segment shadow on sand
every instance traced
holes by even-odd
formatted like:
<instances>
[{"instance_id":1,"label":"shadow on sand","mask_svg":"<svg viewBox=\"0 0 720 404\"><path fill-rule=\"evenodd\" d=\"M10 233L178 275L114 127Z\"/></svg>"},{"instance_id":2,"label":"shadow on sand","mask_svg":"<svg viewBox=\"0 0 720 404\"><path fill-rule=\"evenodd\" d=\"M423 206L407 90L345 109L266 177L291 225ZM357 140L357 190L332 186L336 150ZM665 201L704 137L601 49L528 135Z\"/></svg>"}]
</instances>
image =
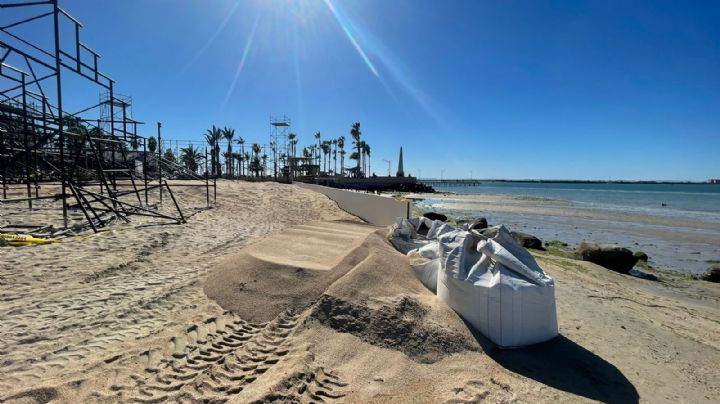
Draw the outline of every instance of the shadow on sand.
<instances>
[{"instance_id":1,"label":"shadow on sand","mask_svg":"<svg viewBox=\"0 0 720 404\"><path fill-rule=\"evenodd\" d=\"M639 403L639 394L631 382L613 365L569 339L561 335L547 342L520 349L508 350L500 349L468 324L469 328L486 353L500 365L511 371L551 387L594 400L609 403Z\"/></svg>"}]
</instances>

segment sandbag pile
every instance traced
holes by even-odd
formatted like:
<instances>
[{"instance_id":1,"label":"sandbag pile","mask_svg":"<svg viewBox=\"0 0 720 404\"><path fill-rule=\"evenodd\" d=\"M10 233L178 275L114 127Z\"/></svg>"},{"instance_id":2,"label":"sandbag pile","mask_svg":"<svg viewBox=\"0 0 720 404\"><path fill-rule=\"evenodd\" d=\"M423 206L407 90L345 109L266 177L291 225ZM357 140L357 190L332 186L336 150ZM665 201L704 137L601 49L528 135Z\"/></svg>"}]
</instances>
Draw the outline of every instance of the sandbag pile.
<instances>
[{"instance_id":1,"label":"sandbag pile","mask_svg":"<svg viewBox=\"0 0 720 404\"><path fill-rule=\"evenodd\" d=\"M412 219L400 219L391 228L389 239L398 251L415 258L413 268L420 281L451 307L466 321L497 345L503 348L520 347L546 341L558 335L554 288L554 282L538 265L530 253L518 243L505 226L497 226L494 237L487 237L474 230L468 231L456 228L444 222L421 217Z\"/></svg>"}]
</instances>

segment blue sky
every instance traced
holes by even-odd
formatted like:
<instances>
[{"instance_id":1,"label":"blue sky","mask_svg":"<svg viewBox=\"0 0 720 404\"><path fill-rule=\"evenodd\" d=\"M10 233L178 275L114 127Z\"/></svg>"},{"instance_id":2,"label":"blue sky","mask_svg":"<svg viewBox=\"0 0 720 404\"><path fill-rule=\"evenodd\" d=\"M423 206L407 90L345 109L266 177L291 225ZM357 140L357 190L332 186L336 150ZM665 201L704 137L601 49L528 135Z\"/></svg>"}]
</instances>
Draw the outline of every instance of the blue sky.
<instances>
[{"instance_id":1,"label":"blue sky","mask_svg":"<svg viewBox=\"0 0 720 404\"><path fill-rule=\"evenodd\" d=\"M389 159L395 166L399 147L404 145L406 172L427 177L463 177L490 178L705 180L720 174L720 3L687 1L526 1L340 0L152 0L61 0L61 6L84 22L83 41L101 53L102 70L117 81L116 92L133 96L135 118L149 123L142 133L154 134L154 122L162 121L166 139L199 140L210 125L231 126L250 143L269 141L269 115L289 115L302 145L312 143L315 130L325 138L348 134L352 122L361 121L364 137L372 146L372 171L384 176ZM97 90L70 91L68 105L86 105L97 99Z\"/></svg>"}]
</instances>

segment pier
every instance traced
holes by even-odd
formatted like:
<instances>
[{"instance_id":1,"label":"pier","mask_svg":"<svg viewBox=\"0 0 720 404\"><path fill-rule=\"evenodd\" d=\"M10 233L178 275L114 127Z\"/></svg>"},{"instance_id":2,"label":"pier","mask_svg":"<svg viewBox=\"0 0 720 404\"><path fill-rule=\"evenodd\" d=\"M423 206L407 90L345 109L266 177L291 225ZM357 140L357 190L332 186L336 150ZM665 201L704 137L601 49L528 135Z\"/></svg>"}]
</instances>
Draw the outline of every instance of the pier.
<instances>
[{"instance_id":1,"label":"pier","mask_svg":"<svg viewBox=\"0 0 720 404\"><path fill-rule=\"evenodd\" d=\"M482 184L482 180L468 179L417 179L418 182L426 185L434 187L441 186L477 186Z\"/></svg>"}]
</instances>

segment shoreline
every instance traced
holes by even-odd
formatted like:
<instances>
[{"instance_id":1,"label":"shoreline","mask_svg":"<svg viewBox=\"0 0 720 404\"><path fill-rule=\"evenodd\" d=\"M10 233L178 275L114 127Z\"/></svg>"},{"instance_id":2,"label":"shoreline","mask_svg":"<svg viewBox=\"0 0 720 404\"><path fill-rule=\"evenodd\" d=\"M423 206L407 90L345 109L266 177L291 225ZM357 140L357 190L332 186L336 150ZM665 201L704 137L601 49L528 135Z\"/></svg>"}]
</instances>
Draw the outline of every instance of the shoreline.
<instances>
[{"instance_id":1,"label":"shoreline","mask_svg":"<svg viewBox=\"0 0 720 404\"><path fill-rule=\"evenodd\" d=\"M504 223L512 229L536 235L545 242L560 241L573 245L585 240L616 244L635 250L641 250L649 255L651 264L659 269L687 273L702 273L720 257L720 223L701 221L696 219L610 211L583 207L578 208L570 202L564 201L562 206L558 206L558 201L545 198L482 194L458 194L448 195L426 194L408 194L408 199L416 199L415 209L438 211L458 218L484 216L491 224Z\"/></svg>"},{"instance_id":2,"label":"shoreline","mask_svg":"<svg viewBox=\"0 0 720 404\"><path fill-rule=\"evenodd\" d=\"M702 181L676 181L654 180L579 180L557 179L520 179L516 180L508 179L469 179L473 181L479 181L491 183L539 183L562 184L632 184L665 185L682 185L686 184L697 185L718 185L719 183L708 182L710 180ZM452 182L465 180L463 179L447 179L443 181ZM425 180L429 180L437 181L440 179L428 179Z\"/></svg>"}]
</instances>

